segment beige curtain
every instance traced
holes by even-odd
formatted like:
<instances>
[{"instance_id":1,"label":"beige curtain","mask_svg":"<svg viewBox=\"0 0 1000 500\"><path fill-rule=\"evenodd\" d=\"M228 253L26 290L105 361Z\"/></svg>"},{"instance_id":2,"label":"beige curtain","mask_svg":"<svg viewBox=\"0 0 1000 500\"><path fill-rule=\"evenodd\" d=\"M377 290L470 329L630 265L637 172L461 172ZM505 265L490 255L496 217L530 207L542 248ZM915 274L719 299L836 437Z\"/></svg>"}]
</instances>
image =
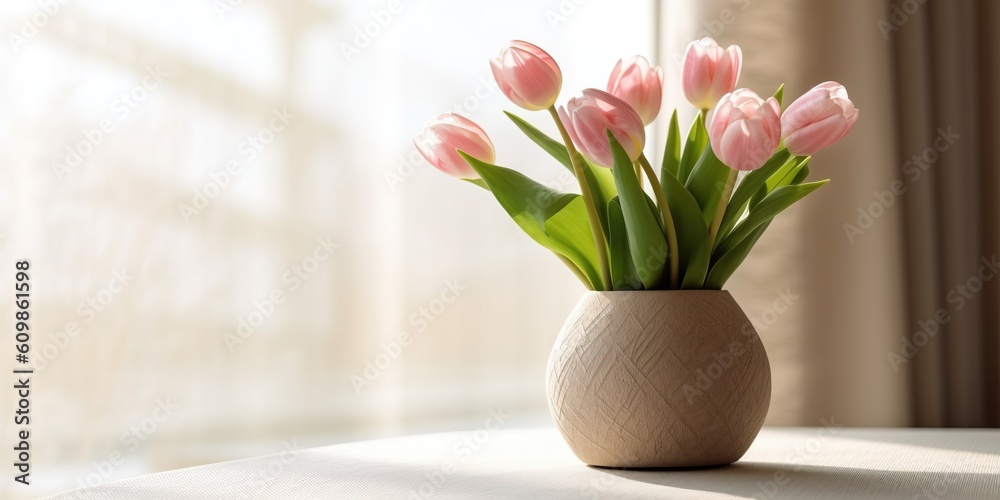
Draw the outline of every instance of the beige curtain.
<instances>
[{"instance_id":1,"label":"beige curtain","mask_svg":"<svg viewBox=\"0 0 1000 500\"><path fill-rule=\"evenodd\" d=\"M864 0L821 2L809 0L712 0L692 6L687 2L665 2L661 15L666 35L660 44L662 60L678 60L688 39L703 36L743 46L745 61L741 84L766 94L785 82L786 104L817 83L834 79L846 85L862 116L848 140L814 157L812 178L831 178L833 182L777 220L728 286L757 324L770 354L775 381L768 424L815 425L825 418L846 425L998 426L998 282L976 277L984 258L989 261L997 251L996 160L998 102L988 94L997 82L997 4L989 1L902 1L894 4ZM978 290L958 291L960 283ZM916 163L914 154L932 161Z\"/></svg>"},{"instance_id":2,"label":"beige curtain","mask_svg":"<svg viewBox=\"0 0 1000 500\"><path fill-rule=\"evenodd\" d=\"M1000 335L1000 279L992 279L998 251L998 175L997 145L1000 102L995 96L1000 72L1000 39L995 32L1000 24L1000 5L990 0L931 1L892 37L897 96L900 157L926 169L904 199L908 315L913 331L923 331L927 319L944 310L950 320L941 324L939 334L915 355L908 371L912 379L912 423L923 426L1000 426L1000 366L998 362ZM907 13L906 2L894 2L890 10L898 19ZM915 344L922 334L912 333Z\"/></svg>"}]
</instances>

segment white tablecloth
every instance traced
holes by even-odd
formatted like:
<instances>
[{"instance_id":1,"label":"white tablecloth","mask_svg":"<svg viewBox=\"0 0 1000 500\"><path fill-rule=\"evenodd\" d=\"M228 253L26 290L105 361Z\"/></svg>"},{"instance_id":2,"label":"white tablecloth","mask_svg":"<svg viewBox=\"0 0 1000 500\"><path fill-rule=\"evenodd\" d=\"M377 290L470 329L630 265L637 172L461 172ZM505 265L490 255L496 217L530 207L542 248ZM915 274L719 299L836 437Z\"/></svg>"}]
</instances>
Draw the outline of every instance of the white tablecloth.
<instances>
[{"instance_id":1,"label":"white tablecloth","mask_svg":"<svg viewBox=\"0 0 1000 500\"><path fill-rule=\"evenodd\" d=\"M276 455L153 474L49 497L56 499L220 499L243 498L335 499L376 498L407 499L540 499L757 498L988 499L1000 499L1000 430L939 430L819 428L765 428L742 460L730 466L702 469L646 471L616 470L589 467L576 460L555 429L499 430L420 435L293 451Z\"/></svg>"}]
</instances>

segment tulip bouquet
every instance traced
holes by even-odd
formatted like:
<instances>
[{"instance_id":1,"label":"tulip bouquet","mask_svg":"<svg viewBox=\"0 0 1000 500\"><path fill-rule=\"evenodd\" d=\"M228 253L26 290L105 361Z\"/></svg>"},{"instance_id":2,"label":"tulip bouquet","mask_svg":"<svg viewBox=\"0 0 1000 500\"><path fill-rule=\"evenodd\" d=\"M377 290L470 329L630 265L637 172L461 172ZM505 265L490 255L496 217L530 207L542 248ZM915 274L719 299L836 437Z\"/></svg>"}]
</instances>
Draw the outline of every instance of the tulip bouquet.
<instances>
[{"instance_id":1,"label":"tulip bouquet","mask_svg":"<svg viewBox=\"0 0 1000 500\"><path fill-rule=\"evenodd\" d=\"M554 139L515 114L506 114L527 137L574 174L581 193L564 193L541 184L512 169L496 166L494 146L483 129L465 117L448 113L435 118L414 142L423 156L438 169L490 191L507 213L531 238L557 255L590 290L721 289L777 214L829 181L808 182L810 155L839 141L852 129L859 115L842 84L828 81L813 88L782 111L783 86L765 100L749 89L736 87L743 61L739 46L721 48L710 37L690 43L684 58L682 87L686 98L699 111L685 138L681 137L676 110L671 117L659 176L644 153L646 127L660 114L664 73L639 55L617 63L604 90L586 89L557 108L555 104L562 86L561 70L549 53L527 42L513 41L490 64L501 91L521 109L549 111L561 140ZM737 186L739 171L747 172ZM643 187L648 182L652 198Z\"/></svg>"}]
</instances>

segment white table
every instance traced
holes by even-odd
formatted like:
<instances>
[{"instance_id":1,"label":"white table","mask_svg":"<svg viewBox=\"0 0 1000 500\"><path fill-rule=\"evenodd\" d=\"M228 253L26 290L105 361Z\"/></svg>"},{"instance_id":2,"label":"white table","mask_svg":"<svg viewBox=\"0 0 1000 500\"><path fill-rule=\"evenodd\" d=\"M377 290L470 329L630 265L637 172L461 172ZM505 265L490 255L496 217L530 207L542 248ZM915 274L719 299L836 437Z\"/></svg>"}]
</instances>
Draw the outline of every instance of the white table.
<instances>
[{"instance_id":1,"label":"white table","mask_svg":"<svg viewBox=\"0 0 1000 500\"><path fill-rule=\"evenodd\" d=\"M917 499L1000 499L1000 430L855 429L845 428L765 428L742 460L730 466L702 469L645 471L600 469L586 466L574 457L555 429L498 430L420 435L331 446L148 475L49 497L57 499L223 499L238 498L343 499L366 498L416 499L516 499L781 498L810 499L828 498Z\"/></svg>"}]
</instances>

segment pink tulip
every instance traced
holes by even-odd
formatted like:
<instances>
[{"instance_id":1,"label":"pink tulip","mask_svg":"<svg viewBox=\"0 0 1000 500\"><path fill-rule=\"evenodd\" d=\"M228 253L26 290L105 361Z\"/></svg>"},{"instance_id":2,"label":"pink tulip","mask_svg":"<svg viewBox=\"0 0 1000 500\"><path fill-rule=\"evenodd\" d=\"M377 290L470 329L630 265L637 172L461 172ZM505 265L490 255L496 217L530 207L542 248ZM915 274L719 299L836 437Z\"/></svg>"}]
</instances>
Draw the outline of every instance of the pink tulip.
<instances>
[{"instance_id":1,"label":"pink tulip","mask_svg":"<svg viewBox=\"0 0 1000 500\"><path fill-rule=\"evenodd\" d=\"M765 101L750 89L739 89L730 94L727 94L721 98L714 112L709 130L709 136L712 150L723 163L736 170L753 170L762 166L776 151L780 142L781 127L780 108L776 100L772 97Z\"/></svg>"},{"instance_id":2,"label":"pink tulip","mask_svg":"<svg viewBox=\"0 0 1000 500\"><path fill-rule=\"evenodd\" d=\"M514 103L520 107L530 110L546 109L554 105L561 89L562 75L559 66L548 53L531 43L516 40L510 42L501 52L500 56L489 61L495 79L503 93Z\"/></svg>"},{"instance_id":3,"label":"pink tulip","mask_svg":"<svg viewBox=\"0 0 1000 500\"><path fill-rule=\"evenodd\" d=\"M620 59L610 75L607 87L607 92L627 102L640 116L644 125L649 125L657 116L661 106L663 82L663 70L658 66L653 68L643 56L634 56L624 62Z\"/></svg>"},{"instance_id":4,"label":"pink tulip","mask_svg":"<svg viewBox=\"0 0 1000 500\"><path fill-rule=\"evenodd\" d=\"M724 94L733 92L741 71L742 61L742 54L739 46L733 45L723 50L712 38L706 37L700 40L691 42L688 46L685 54L683 66L682 85L685 96L695 107L704 110L712 109Z\"/></svg>"},{"instance_id":5,"label":"pink tulip","mask_svg":"<svg viewBox=\"0 0 1000 500\"><path fill-rule=\"evenodd\" d=\"M789 106L781 117L782 134L788 151L794 155L809 156L838 142L852 130L859 116L859 112L849 98L844 86L836 82L829 81L818 85L800 97Z\"/></svg>"},{"instance_id":6,"label":"pink tulip","mask_svg":"<svg viewBox=\"0 0 1000 500\"><path fill-rule=\"evenodd\" d=\"M475 179L480 177L472 168L456 151L460 150L473 157L487 163L495 163L495 154L493 144L481 127L466 118L456 114L447 113L439 116L430 122L424 132L414 139L414 143L420 153L427 161L440 170L456 178Z\"/></svg>"},{"instance_id":7,"label":"pink tulip","mask_svg":"<svg viewBox=\"0 0 1000 500\"><path fill-rule=\"evenodd\" d=\"M637 160L644 148L645 134L643 122L637 113L624 101L606 92L595 89L584 89L582 97L575 97L569 100L564 108L559 107L559 115L573 142L588 159L597 164L609 168L613 167L613 159L607 134L608 129L626 151L632 161Z\"/></svg>"}]
</instances>

